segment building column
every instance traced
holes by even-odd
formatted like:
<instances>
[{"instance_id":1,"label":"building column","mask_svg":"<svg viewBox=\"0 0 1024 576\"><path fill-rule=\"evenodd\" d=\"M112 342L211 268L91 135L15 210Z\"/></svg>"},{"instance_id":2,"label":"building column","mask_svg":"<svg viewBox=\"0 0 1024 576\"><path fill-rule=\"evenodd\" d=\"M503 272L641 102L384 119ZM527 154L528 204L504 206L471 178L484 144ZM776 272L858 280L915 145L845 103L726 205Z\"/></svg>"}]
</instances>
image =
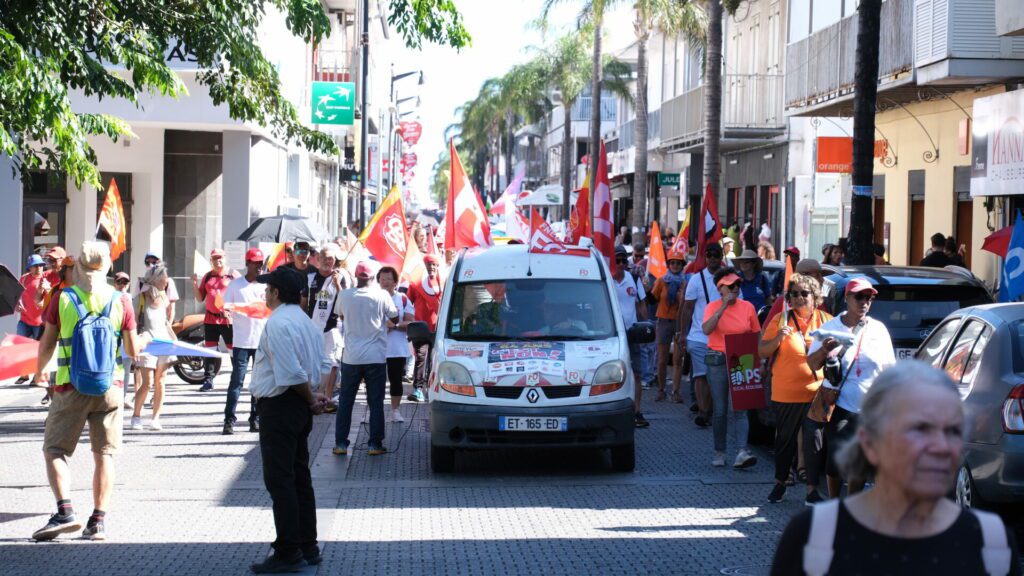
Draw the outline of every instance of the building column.
<instances>
[{"instance_id":1,"label":"building column","mask_svg":"<svg viewBox=\"0 0 1024 576\"><path fill-rule=\"evenodd\" d=\"M0 154L0 197L4 198L7 209L0 211L0 228L3 232L2 237L4 241L0 243L0 262L7 266L17 278L23 268L22 259L23 188L16 171L12 172L14 165L13 160L8 156ZM0 334L13 334L16 330L17 318L16 314L0 318Z\"/></svg>"},{"instance_id":2,"label":"building column","mask_svg":"<svg viewBox=\"0 0 1024 576\"><path fill-rule=\"evenodd\" d=\"M95 239L98 216L97 202L98 192L92 185L85 183L79 189L70 178L67 184L67 202L65 232L66 233L65 248L69 254L77 254L84 241Z\"/></svg>"},{"instance_id":3,"label":"building column","mask_svg":"<svg viewBox=\"0 0 1024 576\"><path fill-rule=\"evenodd\" d=\"M251 201L250 192L251 185L250 170L251 133L245 131L223 131L223 175L222 198L222 237L224 241L236 239L250 224Z\"/></svg>"}]
</instances>

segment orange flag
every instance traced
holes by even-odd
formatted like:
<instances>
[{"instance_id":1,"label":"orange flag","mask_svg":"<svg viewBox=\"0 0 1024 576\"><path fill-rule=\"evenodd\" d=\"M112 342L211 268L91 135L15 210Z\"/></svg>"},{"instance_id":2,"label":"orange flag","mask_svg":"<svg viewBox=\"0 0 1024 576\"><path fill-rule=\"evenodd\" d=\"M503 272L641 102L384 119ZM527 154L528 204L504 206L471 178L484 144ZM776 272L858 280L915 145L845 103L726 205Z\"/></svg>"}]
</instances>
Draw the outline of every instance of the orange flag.
<instances>
[{"instance_id":1,"label":"orange flag","mask_svg":"<svg viewBox=\"0 0 1024 576\"><path fill-rule=\"evenodd\" d=\"M286 243L278 243L270 250L266 260L266 264L268 271L272 271L286 262Z\"/></svg>"},{"instance_id":2,"label":"orange flag","mask_svg":"<svg viewBox=\"0 0 1024 576\"><path fill-rule=\"evenodd\" d=\"M390 266L398 270L402 269L405 259L409 244L409 238L401 196L399 189L395 185L388 194L361 234L359 239L374 258L383 266Z\"/></svg>"},{"instance_id":3,"label":"orange flag","mask_svg":"<svg viewBox=\"0 0 1024 576\"><path fill-rule=\"evenodd\" d=\"M657 221L653 221L651 227L651 239L648 257L648 273L655 278L660 278L666 274L668 270L665 251Z\"/></svg>"},{"instance_id":4,"label":"orange flag","mask_svg":"<svg viewBox=\"0 0 1024 576\"><path fill-rule=\"evenodd\" d=\"M787 292L791 277L794 272L792 258L785 256L786 265L784 274L783 289L782 294L775 301L767 317L769 320L781 312L788 311L789 308L785 296ZM786 317L784 313L779 318L780 328L786 324Z\"/></svg>"},{"instance_id":5,"label":"orange flag","mask_svg":"<svg viewBox=\"0 0 1024 576\"><path fill-rule=\"evenodd\" d=\"M264 301L258 301L247 304L229 304L225 306L226 309L254 319L265 319L270 317L271 311Z\"/></svg>"},{"instance_id":6,"label":"orange flag","mask_svg":"<svg viewBox=\"0 0 1024 576\"><path fill-rule=\"evenodd\" d=\"M97 234L102 227L110 238L111 248L111 259L116 260L126 249L126 224L123 207L116 181L112 178L99 216L97 228Z\"/></svg>"},{"instance_id":7,"label":"orange flag","mask_svg":"<svg viewBox=\"0 0 1024 576\"><path fill-rule=\"evenodd\" d=\"M425 272L425 267L423 259L424 256L419 249L415 242L411 242L405 256L403 264L401 268L401 279L412 284L419 281Z\"/></svg>"}]
</instances>

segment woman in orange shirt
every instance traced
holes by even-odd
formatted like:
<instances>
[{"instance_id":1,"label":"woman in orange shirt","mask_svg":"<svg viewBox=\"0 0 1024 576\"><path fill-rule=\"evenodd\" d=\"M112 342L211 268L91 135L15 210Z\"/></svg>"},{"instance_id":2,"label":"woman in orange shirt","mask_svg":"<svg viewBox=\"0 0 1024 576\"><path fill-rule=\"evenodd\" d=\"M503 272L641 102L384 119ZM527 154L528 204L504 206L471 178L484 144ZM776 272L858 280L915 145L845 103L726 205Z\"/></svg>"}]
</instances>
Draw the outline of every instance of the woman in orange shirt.
<instances>
[{"instance_id":1,"label":"woman in orange shirt","mask_svg":"<svg viewBox=\"0 0 1024 576\"><path fill-rule=\"evenodd\" d=\"M798 273L791 276L785 297L790 311L778 313L767 321L759 346L759 355L765 359L773 356L771 402L776 417L775 460L775 484L768 498L771 503L780 502L785 492L787 477L798 448L798 438L802 433L804 460L808 470L806 504L817 503L823 499L817 489L823 458L822 426L806 419L810 404L824 377L824 372L812 371L807 361L807 353L813 341L809 334L831 319L831 315L817 309L822 301L820 286L816 278Z\"/></svg>"},{"instance_id":2,"label":"woman in orange shirt","mask_svg":"<svg viewBox=\"0 0 1024 576\"><path fill-rule=\"evenodd\" d=\"M708 337L708 350L705 357L707 368L707 378L712 397L713 409L712 421L715 452L711 465L718 467L725 465L725 453L727 441L727 418L731 412L738 450L734 468L747 468L756 464L756 458L748 449L749 424L746 411L732 410L728 371L725 352L725 335L761 332L754 305L738 298L742 280L734 268L724 267L714 274L715 284L722 299L708 303L705 309L702 330Z\"/></svg>"}]
</instances>

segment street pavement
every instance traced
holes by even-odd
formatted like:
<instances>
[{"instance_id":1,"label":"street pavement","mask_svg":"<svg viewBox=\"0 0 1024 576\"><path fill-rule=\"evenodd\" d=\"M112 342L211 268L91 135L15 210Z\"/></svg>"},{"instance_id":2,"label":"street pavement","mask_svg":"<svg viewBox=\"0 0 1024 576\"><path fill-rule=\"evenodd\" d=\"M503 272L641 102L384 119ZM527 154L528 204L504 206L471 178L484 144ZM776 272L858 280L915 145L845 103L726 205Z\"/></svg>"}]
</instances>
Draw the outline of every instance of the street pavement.
<instances>
[{"instance_id":1,"label":"street pavement","mask_svg":"<svg viewBox=\"0 0 1024 576\"><path fill-rule=\"evenodd\" d=\"M605 455L594 452L483 452L458 455L455 474L430 473L427 406L403 402L404 424L388 424L386 443L392 453L373 457L366 455L365 399L359 396L352 434L357 451L348 457L333 456L334 416L316 416L310 441L323 563L305 574L545 574L767 574L776 542L790 517L804 508L801 484L790 489L784 502L770 506L765 499L773 481L769 453L758 448L758 465L745 471L711 468L711 431L697 429L683 405L645 401L645 413L653 425L637 432L637 467L635 473L612 473ZM118 456L114 502L107 514L109 539L101 544L66 536L49 543L35 543L28 538L55 511L40 452L45 408L38 404L42 391L0 382L0 572L7 575L156 574L246 574L249 564L267 556L274 531L269 498L262 484L257 435L246 432L247 398L241 400L238 431L233 437L220 435L227 374L218 376L214 392L204 393L171 375L168 383L162 431L133 431L126 428L123 452ZM92 463L86 434L71 461L75 511L87 517L92 507L90 487Z\"/></svg>"}]
</instances>

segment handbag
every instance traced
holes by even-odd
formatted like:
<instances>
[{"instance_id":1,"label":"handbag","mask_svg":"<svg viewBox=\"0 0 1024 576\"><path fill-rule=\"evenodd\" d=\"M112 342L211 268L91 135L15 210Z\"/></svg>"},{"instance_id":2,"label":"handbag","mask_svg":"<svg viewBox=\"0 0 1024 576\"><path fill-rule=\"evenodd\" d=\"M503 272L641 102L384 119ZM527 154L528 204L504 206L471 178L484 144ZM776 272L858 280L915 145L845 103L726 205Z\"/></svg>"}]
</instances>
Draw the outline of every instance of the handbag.
<instances>
[{"instance_id":1,"label":"handbag","mask_svg":"<svg viewBox=\"0 0 1024 576\"><path fill-rule=\"evenodd\" d=\"M850 362L844 375L838 386L834 388L825 386L824 383L818 388L812 401L808 411L807 418L815 422L822 423L827 423L830 419L841 391L860 353L860 346L862 334L858 334L857 349L854 360ZM845 354L845 350L839 355L840 359Z\"/></svg>"}]
</instances>

